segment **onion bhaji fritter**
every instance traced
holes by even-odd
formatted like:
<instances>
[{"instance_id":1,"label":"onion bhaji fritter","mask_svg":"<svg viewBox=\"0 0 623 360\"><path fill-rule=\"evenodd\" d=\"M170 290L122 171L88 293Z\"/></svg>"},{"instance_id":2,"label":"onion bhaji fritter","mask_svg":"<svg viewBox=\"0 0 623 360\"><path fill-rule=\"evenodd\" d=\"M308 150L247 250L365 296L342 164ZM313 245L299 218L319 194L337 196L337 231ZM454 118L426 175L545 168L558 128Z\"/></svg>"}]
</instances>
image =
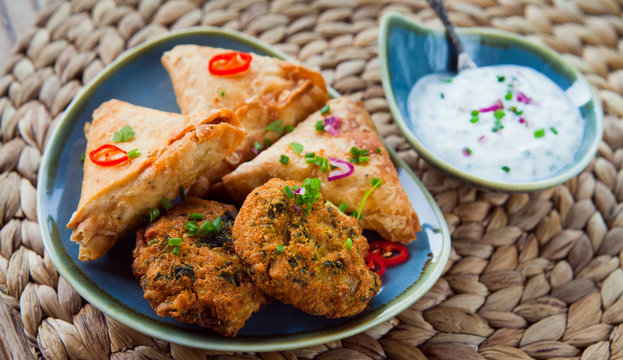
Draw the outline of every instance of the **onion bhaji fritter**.
<instances>
[{"instance_id":1,"label":"onion bhaji fritter","mask_svg":"<svg viewBox=\"0 0 623 360\"><path fill-rule=\"evenodd\" d=\"M328 318L351 316L363 311L368 305L370 300L379 290L381 283L380 278L365 265L364 258L368 251L368 244L356 219L342 213L320 195L318 200L305 207L297 206L296 196L283 190L287 186L293 189L303 186L300 182L272 179L249 194L241 208L233 227L234 249L245 264L252 279L266 294L313 315L323 315Z\"/></svg>"},{"instance_id":2,"label":"onion bhaji fritter","mask_svg":"<svg viewBox=\"0 0 623 360\"><path fill-rule=\"evenodd\" d=\"M232 228L237 210L232 206L212 201L189 198L184 203L177 206L159 219L138 232L136 246L133 252L133 271L144 291L144 296L159 316L171 316L182 322L192 323L211 328L224 335L234 336L247 320L266 301L263 292L253 284L239 258L234 252L232 246ZM217 217L222 225L220 232L214 229L219 227ZM203 225L209 221L211 226Z\"/></svg>"}]
</instances>

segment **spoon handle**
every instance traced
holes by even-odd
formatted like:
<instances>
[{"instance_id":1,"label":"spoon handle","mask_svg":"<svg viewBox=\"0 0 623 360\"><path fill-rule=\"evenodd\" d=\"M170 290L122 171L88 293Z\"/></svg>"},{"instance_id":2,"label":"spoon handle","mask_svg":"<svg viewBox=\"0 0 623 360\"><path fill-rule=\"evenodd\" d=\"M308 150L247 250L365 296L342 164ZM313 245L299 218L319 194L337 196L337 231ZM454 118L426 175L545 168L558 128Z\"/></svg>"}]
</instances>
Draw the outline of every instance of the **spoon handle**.
<instances>
[{"instance_id":1,"label":"spoon handle","mask_svg":"<svg viewBox=\"0 0 623 360\"><path fill-rule=\"evenodd\" d=\"M455 31L454 27L449 18L445 7L442 0L427 0L429 4L441 20L447 31L447 34L450 41L455 48L458 55L457 65L458 71L468 68L474 68L477 66L470 57L464 50L462 44Z\"/></svg>"}]
</instances>

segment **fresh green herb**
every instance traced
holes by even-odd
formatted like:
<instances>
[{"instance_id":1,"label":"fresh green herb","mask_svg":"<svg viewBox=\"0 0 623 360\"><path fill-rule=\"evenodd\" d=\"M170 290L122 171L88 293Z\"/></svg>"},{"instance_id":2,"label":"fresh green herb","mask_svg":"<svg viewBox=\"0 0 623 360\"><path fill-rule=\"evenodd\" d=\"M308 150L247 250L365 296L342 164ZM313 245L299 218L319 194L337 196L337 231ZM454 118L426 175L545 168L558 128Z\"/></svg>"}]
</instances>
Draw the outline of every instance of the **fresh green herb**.
<instances>
[{"instance_id":1,"label":"fresh green herb","mask_svg":"<svg viewBox=\"0 0 623 360\"><path fill-rule=\"evenodd\" d=\"M315 127L316 131L324 131L324 122L322 120L318 120L317 122L316 120Z\"/></svg>"},{"instance_id":2,"label":"fresh green herb","mask_svg":"<svg viewBox=\"0 0 623 360\"><path fill-rule=\"evenodd\" d=\"M289 162L289 157L283 154L280 157L279 162L285 165L287 165Z\"/></svg>"},{"instance_id":3,"label":"fresh green herb","mask_svg":"<svg viewBox=\"0 0 623 360\"><path fill-rule=\"evenodd\" d=\"M558 131L553 127L550 127L550 131L556 135L558 135Z\"/></svg>"},{"instance_id":4,"label":"fresh green herb","mask_svg":"<svg viewBox=\"0 0 623 360\"><path fill-rule=\"evenodd\" d=\"M523 114L523 110L517 110L519 109L515 106L512 106L508 108L509 110L510 111L514 113L516 115L521 115Z\"/></svg>"},{"instance_id":5,"label":"fresh green herb","mask_svg":"<svg viewBox=\"0 0 623 360\"><path fill-rule=\"evenodd\" d=\"M453 78L451 77L447 78L442 81L446 83L451 83L453 80Z\"/></svg>"},{"instance_id":6,"label":"fresh green herb","mask_svg":"<svg viewBox=\"0 0 623 360\"><path fill-rule=\"evenodd\" d=\"M297 154L301 154L304 148L304 147L302 144L294 142L290 142L292 143L289 143L290 148Z\"/></svg>"},{"instance_id":7,"label":"fresh green herb","mask_svg":"<svg viewBox=\"0 0 623 360\"><path fill-rule=\"evenodd\" d=\"M468 147L464 147L462 150L463 154L466 156L468 156L472 154L472 150Z\"/></svg>"},{"instance_id":8,"label":"fresh green herb","mask_svg":"<svg viewBox=\"0 0 623 360\"><path fill-rule=\"evenodd\" d=\"M361 156L358 158L358 162L361 163L369 162L369 156Z\"/></svg>"},{"instance_id":9,"label":"fresh green herb","mask_svg":"<svg viewBox=\"0 0 623 360\"><path fill-rule=\"evenodd\" d=\"M534 131L534 137L536 138L540 138L545 136L545 129L541 128Z\"/></svg>"},{"instance_id":10,"label":"fresh green herb","mask_svg":"<svg viewBox=\"0 0 623 360\"><path fill-rule=\"evenodd\" d=\"M478 110L472 110L471 113L472 117L477 116L479 115L480 111Z\"/></svg>"},{"instance_id":11,"label":"fresh green herb","mask_svg":"<svg viewBox=\"0 0 623 360\"><path fill-rule=\"evenodd\" d=\"M316 178L306 178L303 182L303 186L305 190L304 194L294 194L296 201L296 205L301 207L304 211L306 215L311 208L314 203L319 200L320 194L320 179Z\"/></svg>"},{"instance_id":12,"label":"fresh green herb","mask_svg":"<svg viewBox=\"0 0 623 360\"><path fill-rule=\"evenodd\" d=\"M507 91L507 93L505 95L505 99L508 100L512 100L512 93L511 91Z\"/></svg>"},{"instance_id":13,"label":"fresh green herb","mask_svg":"<svg viewBox=\"0 0 623 360\"><path fill-rule=\"evenodd\" d=\"M203 233L212 233L216 235L218 235L221 231L223 227L222 221L221 221L220 217L216 217L211 223L208 219L201 226L200 231Z\"/></svg>"},{"instance_id":14,"label":"fresh green herb","mask_svg":"<svg viewBox=\"0 0 623 360\"><path fill-rule=\"evenodd\" d=\"M379 147L377 148L376 149L376 153L380 154L381 152L381 148Z\"/></svg>"},{"instance_id":15,"label":"fresh green herb","mask_svg":"<svg viewBox=\"0 0 623 360\"><path fill-rule=\"evenodd\" d=\"M474 116L472 116L472 118L470 120L471 123L476 123L480 120L479 119L478 115Z\"/></svg>"},{"instance_id":16,"label":"fresh green herb","mask_svg":"<svg viewBox=\"0 0 623 360\"><path fill-rule=\"evenodd\" d=\"M162 197L160 200L161 205L162 205L167 212L173 208L173 206L171 202L165 197Z\"/></svg>"},{"instance_id":17,"label":"fresh green herb","mask_svg":"<svg viewBox=\"0 0 623 360\"><path fill-rule=\"evenodd\" d=\"M306 153L305 155L305 159L306 163L311 164L313 164L315 162L315 158L316 158L315 152L311 152L313 153Z\"/></svg>"},{"instance_id":18,"label":"fresh green herb","mask_svg":"<svg viewBox=\"0 0 623 360\"><path fill-rule=\"evenodd\" d=\"M196 235L200 231L200 227L198 226L196 221L190 221L186 223L185 224L185 228L188 234L192 236L192 235Z\"/></svg>"},{"instance_id":19,"label":"fresh green herb","mask_svg":"<svg viewBox=\"0 0 623 360\"><path fill-rule=\"evenodd\" d=\"M331 105L327 104L325 106L321 108L320 113L323 115L327 114L330 110L330 106Z\"/></svg>"},{"instance_id":20,"label":"fresh green herb","mask_svg":"<svg viewBox=\"0 0 623 360\"><path fill-rule=\"evenodd\" d=\"M497 78L498 82L504 82L505 80L505 76L502 76L498 75Z\"/></svg>"},{"instance_id":21,"label":"fresh green herb","mask_svg":"<svg viewBox=\"0 0 623 360\"><path fill-rule=\"evenodd\" d=\"M440 93L440 97L441 99L445 99L445 94L444 93Z\"/></svg>"},{"instance_id":22,"label":"fresh green herb","mask_svg":"<svg viewBox=\"0 0 623 360\"><path fill-rule=\"evenodd\" d=\"M292 125L286 125L288 126L284 126L286 127L284 128L287 133L288 131L288 133L293 131L294 130L294 126Z\"/></svg>"},{"instance_id":23,"label":"fresh green herb","mask_svg":"<svg viewBox=\"0 0 623 360\"><path fill-rule=\"evenodd\" d=\"M185 202L186 200L186 194L183 186L180 186L179 191L179 195L182 202Z\"/></svg>"},{"instance_id":24,"label":"fresh green herb","mask_svg":"<svg viewBox=\"0 0 623 360\"><path fill-rule=\"evenodd\" d=\"M345 202L343 202L339 205L338 209L342 212L345 212L347 210L348 206Z\"/></svg>"},{"instance_id":25,"label":"fresh green herb","mask_svg":"<svg viewBox=\"0 0 623 360\"><path fill-rule=\"evenodd\" d=\"M84 163L85 157L85 153L82 153L81 156L81 162Z\"/></svg>"},{"instance_id":26,"label":"fresh green herb","mask_svg":"<svg viewBox=\"0 0 623 360\"><path fill-rule=\"evenodd\" d=\"M276 247L277 254L278 253L282 253L283 251L283 245L280 243L278 243Z\"/></svg>"},{"instance_id":27,"label":"fresh green herb","mask_svg":"<svg viewBox=\"0 0 623 360\"><path fill-rule=\"evenodd\" d=\"M131 126L127 125L122 128L121 128L119 132L115 132L113 136L113 141L116 142L125 142L131 140L135 135L135 134Z\"/></svg>"},{"instance_id":28,"label":"fresh green herb","mask_svg":"<svg viewBox=\"0 0 623 360\"><path fill-rule=\"evenodd\" d=\"M141 153L137 151L139 150L136 148L133 149L127 152L126 156L131 159L134 158L138 157L142 154Z\"/></svg>"},{"instance_id":29,"label":"fresh green herb","mask_svg":"<svg viewBox=\"0 0 623 360\"><path fill-rule=\"evenodd\" d=\"M254 147L257 152L263 151L262 150L262 146L259 142L255 141L254 143Z\"/></svg>"},{"instance_id":30,"label":"fresh green herb","mask_svg":"<svg viewBox=\"0 0 623 360\"><path fill-rule=\"evenodd\" d=\"M356 217L359 221L364 204L367 199L372 192L377 188L381 186L382 182L382 180L373 177L370 183L372 187L370 188L372 189L367 190L362 199L359 208L357 212L357 216Z\"/></svg>"},{"instance_id":31,"label":"fresh green herb","mask_svg":"<svg viewBox=\"0 0 623 360\"><path fill-rule=\"evenodd\" d=\"M358 218L358 216L359 216L357 211L355 209L350 215L351 217Z\"/></svg>"},{"instance_id":32,"label":"fresh green herb","mask_svg":"<svg viewBox=\"0 0 623 360\"><path fill-rule=\"evenodd\" d=\"M266 138L265 140L264 138L264 148L267 148L271 146L272 145L272 141L270 139Z\"/></svg>"},{"instance_id":33,"label":"fresh green herb","mask_svg":"<svg viewBox=\"0 0 623 360\"><path fill-rule=\"evenodd\" d=\"M220 217L218 217L212 222L215 228L216 228L216 232L217 234L221 232L223 227L223 224Z\"/></svg>"},{"instance_id":34,"label":"fresh green herb","mask_svg":"<svg viewBox=\"0 0 623 360\"><path fill-rule=\"evenodd\" d=\"M157 208L152 210L149 208L147 208L147 215L144 222L149 223L153 222L160 214L160 212Z\"/></svg>"},{"instance_id":35,"label":"fresh green herb","mask_svg":"<svg viewBox=\"0 0 623 360\"><path fill-rule=\"evenodd\" d=\"M275 120L267 126L265 127L265 131L282 132L286 131L285 130L283 126L283 122L280 120Z\"/></svg>"},{"instance_id":36,"label":"fresh green herb","mask_svg":"<svg viewBox=\"0 0 623 360\"><path fill-rule=\"evenodd\" d=\"M225 91L223 90L220 91L220 96L224 96L225 95Z\"/></svg>"},{"instance_id":37,"label":"fresh green herb","mask_svg":"<svg viewBox=\"0 0 623 360\"><path fill-rule=\"evenodd\" d=\"M502 169L504 172L508 173L510 172L510 168L507 166L503 166Z\"/></svg>"},{"instance_id":38,"label":"fresh green herb","mask_svg":"<svg viewBox=\"0 0 623 360\"><path fill-rule=\"evenodd\" d=\"M204 216L201 214L191 213L189 217L190 220L196 221L200 221L204 219Z\"/></svg>"},{"instance_id":39,"label":"fresh green herb","mask_svg":"<svg viewBox=\"0 0 623 360\"><path fill-rule=\"evenodd\" d=\"M178 255L180 252L180 247L182 240L181 238L169 238L168 241L168 245L173 247L172 253Z\"/></svg>"},{"instance_id":40,"label":"fresh green herb","mask_svg":"<svg viewBox=\"0 0 623 360\"><path fill-rule=\"evenodd\" d=\"M285 186L284 189L284 191L287 197L291 199L292 198L294 197L294 194L292 190L289 186Z\"/></svg>"},{"instance_id":41,"label":"fresh green herb","mask_svg":"<svg viewBox=\"0 0 623 360\"><path fill-rule=\"evenodd\" d=\"M351 250L353 246L353 242L351 238L350 237L346 239L345 245L346 249Z\"/></svg>"},{"instance_id":42,"label":"fresh green herb","mask_svg":"<svg viewBox=\"0 0 623 360\"><path fill-rule=\"evenodd\" d=\"M369 161L369 151L366 149L359 149L355 147L351 147L350 152L350 153L354 156L350 159L351 163L356 163L365 162Z\"/></svg>"},{"instance_id":43,"label":"fresh green herb","mask_svg":"<svg viewBox=\"0 0 623 360\"><path fill-rule=\"evenodd\" d=\"M505 112L503 110L499 109L494 112L494 117L499 120L503 118L505 116Z\"/></svg>"}]
</instances>

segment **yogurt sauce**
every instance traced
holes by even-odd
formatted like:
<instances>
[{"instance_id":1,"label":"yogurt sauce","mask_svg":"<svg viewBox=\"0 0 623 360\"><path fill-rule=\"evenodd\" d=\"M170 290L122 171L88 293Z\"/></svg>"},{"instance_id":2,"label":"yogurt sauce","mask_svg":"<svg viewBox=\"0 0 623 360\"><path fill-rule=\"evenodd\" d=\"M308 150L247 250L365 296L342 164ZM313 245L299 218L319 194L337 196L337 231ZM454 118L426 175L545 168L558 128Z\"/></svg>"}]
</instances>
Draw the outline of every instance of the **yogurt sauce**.
<instances>
[{"instance_id":1,"label":"yogurt sauce","mask_svg":"<svg viewBox=\"0 0 623 360\"><path fill-rule=\"evenodd\" d=\"M512 65L501 65L463 70L458 75L444 74L431 74L420 79L411 90L408 99L408 109L414 132L425 146L444 160L470 173L484 178L514 181L525 181L543 178L555 173L572 161L583 136L584 122L578 109L558 86L544 75L530 68Z\"/></svg>"}]
</instances>

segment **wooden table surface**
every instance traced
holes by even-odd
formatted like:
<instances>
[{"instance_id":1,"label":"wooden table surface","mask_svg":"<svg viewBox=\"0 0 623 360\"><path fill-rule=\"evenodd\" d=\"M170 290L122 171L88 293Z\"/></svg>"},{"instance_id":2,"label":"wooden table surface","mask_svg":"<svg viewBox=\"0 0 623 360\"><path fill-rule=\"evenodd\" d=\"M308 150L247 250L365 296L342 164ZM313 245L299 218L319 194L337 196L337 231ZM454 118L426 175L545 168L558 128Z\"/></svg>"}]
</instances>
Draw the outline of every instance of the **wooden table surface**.
<instances>
[{"instance_id":1,"label":"wooden table surface","mask_svg":"<svg viewBox=\"0 0 623 360\"><path fill-rule=\"evenodd\" d=\"M50 0L0 0L0 69L4 69L11 54L12 48L16 41L34 25L37 11L42 7L51 2Z\"/></svg>"}]
</instances>

